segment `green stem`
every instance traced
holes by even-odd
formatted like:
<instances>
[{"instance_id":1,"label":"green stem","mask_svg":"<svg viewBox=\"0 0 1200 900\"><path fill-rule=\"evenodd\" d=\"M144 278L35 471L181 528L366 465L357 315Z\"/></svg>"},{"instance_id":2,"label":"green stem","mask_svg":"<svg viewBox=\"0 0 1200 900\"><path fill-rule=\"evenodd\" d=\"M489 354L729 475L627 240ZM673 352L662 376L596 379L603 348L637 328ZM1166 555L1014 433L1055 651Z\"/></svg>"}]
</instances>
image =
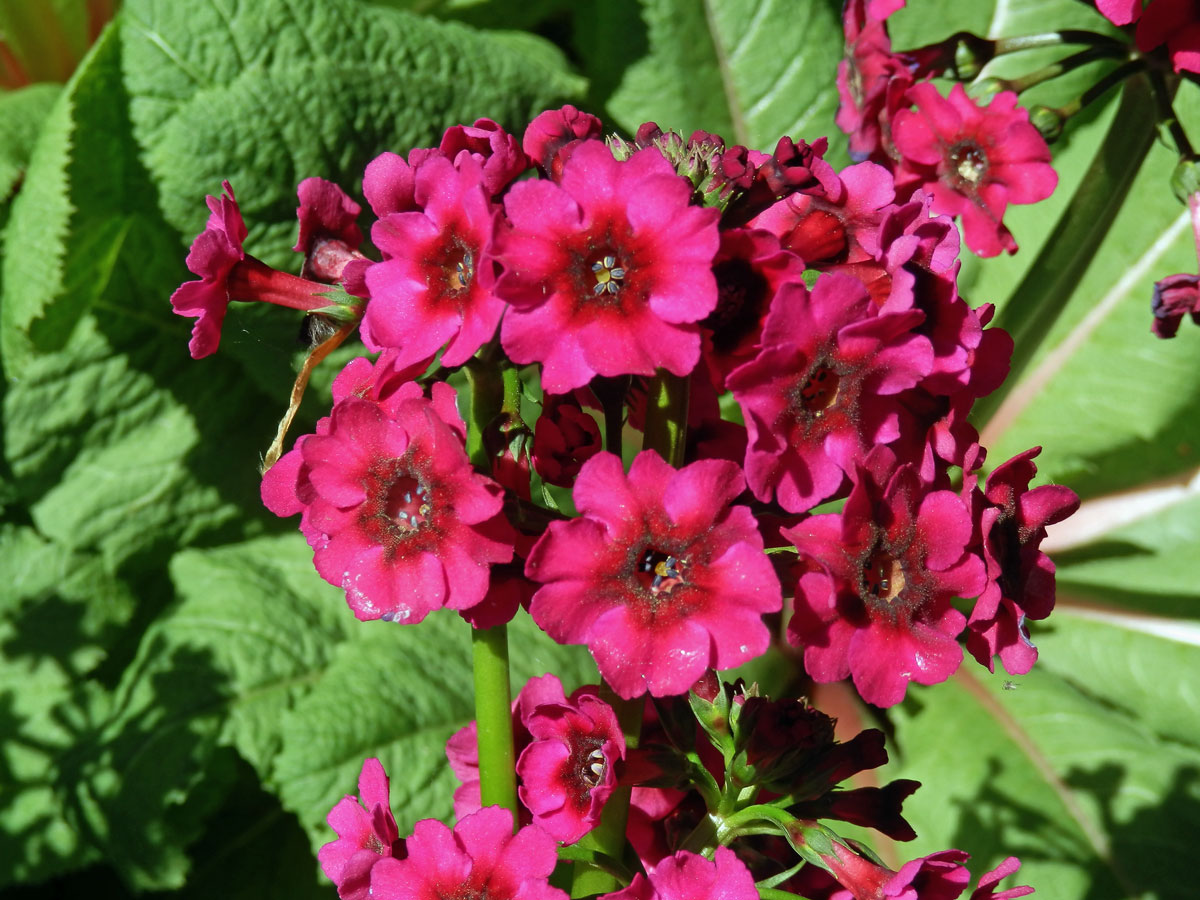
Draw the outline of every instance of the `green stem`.
<instances>
[{"instance_id":1,"label":"green stem","mask_svg":"<svg viewBox=\"0 0 1200 900\"><path fill-rule=\"evenodd\" d=\"M1152 68L1148 73L1153 91L1159 122L1165 124L1180 157L1184 159L1196 159L1196 153L1173 108L1173 93L1161 71Z\"/></svg>"},{"instance_id":2,"label":"green stem","mask_svg":"<svg viewBox=\"0 0 1200 900\"><path fill-rule=\"evenodd\" d=\"M467 381L470 404L469 418L467 422L466 452L473 465L487 476L492 473L492 463L487 448L485 438L487 430L495 421L502 411L506 398L506 382L496 366L478 359L471 359L463 369Z\"/></svg>"},{"instance_id":3,"label":"green stem","mask_svg":"<svg viewBox=\"0 0 1200 900\"><path fill-rule=\"evenodd\" d=\"M689 381L687 377L673 375L660 369L649 385L643 448L656 450L666 462L677 468L682 467L685 454L688 405L689 401Z\"/></svg>"},{"instance_id":4,"label":"green stem","mask_svg":"<svg viewBox=\"0 0 1200 900\"><path fill-rule=\"evenodd\" d=\"M977 403L973 416L978 423L986 423L1018 381L1070 298L1113 223L1139 169L1155 138L1155 111L1146 79L1133 79L1126 85L1117 111L1100 148L1042 250L997 316L996 325L1010 332L1015 344L1009 376L1000 388Z\"/></svg>"},{"instance_id":5,"label":"green stem","mask_svg":"<svg viewBox=\"0 0 1200 900\"><path fill-rule=\"evenodd\" d=\"M482 806L499 805L513 812L515 826L517 813L517 801L509 671L509 659L506 624L489 629L472 629L476 723Z\"/></svg>"},{"instance_id":6,"label":"green stem","mask_svg":"<svg viewBox=\"0 0 1200 900\"><path fill-rule=\"evenodd\" d=\"M1033 49L1071 44L1083 44L1097 46L1114 46L1127 50L1127 45L1109 36L1083 30L1065 29L1059 31L1030 35L999 38L994 41L995 55L1001 55Z\"/></svg>"},{"instance_id":7,"label":"green stem","mask_svg":"<svg viewBox=\"0 0 1200 900\"><path fill-rule=\"evenodd\" d=\"M1057 61L1033 72L1003 82L1009 89L1019 94L1034 86L1053 79L1094 61L1105 58L1122 57L1127 55L1127 48L1120 45L1098 45L1086 49Z\"/></svg>"},{"instance_id":8,"label":"green stem","mask_svg":"<svg viewBox=\"0 0 1200 900\"><path fill-rule=\"evenodd\" d=\"M758 887L758 892L761 900L804 900L800 896L793 893L774 888Z\"/></svg>"},{"instance_id":9,"label":"green stem","mask_svg":"<svg viewBox=\"0 0 1200 900\"><path fill-rule=\"evenodd\" d=\"M1064 120L1075 115L1100 98L1112 88L1146 69L1146 61L1140 57L1127 61L1110 72L1090 87L1078 98L1058 108L1058 112Z\"/></svg>"}]
</instances>

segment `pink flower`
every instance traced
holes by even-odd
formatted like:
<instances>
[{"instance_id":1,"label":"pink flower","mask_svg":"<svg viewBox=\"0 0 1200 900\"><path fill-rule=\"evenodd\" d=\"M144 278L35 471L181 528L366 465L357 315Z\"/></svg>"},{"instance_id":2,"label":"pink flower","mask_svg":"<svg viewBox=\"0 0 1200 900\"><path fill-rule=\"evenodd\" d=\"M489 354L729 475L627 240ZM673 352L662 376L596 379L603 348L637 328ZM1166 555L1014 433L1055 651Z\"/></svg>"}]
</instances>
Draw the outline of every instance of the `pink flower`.
<instances>
[{"instance_id":1,"label":"pink flower","mask_svg":"<svg viewBox=\"0 0 1200 900\"><path fill-rule=\"evenodd\" d=\"M500 330L504 350L514 362L543 362L542 389L561 394L588 383L595 375L652 374L660 367L683 376L695 368L700 352L699 322L716 306L717 292L711 265L718 246L717 210L690 206L691 187L656 150L644 150L619 163L602 142L581 143L564 165L561 185L545 180L519 182L505 195L505 207L513 228L497 234L497 255L505 269L495 292L511 304Z\"/></svg>"},{"instance_id":2,"label":"pink flower","mask_svg":"<svg viewBox=\"0 0 1200 900\"><path fill-rule=\"evenodd\" d=\"M515 136L508 133L491 119L479 118L471 126L457 125L446 130L438 147L456 166L460 166L460 154L465 154L476 161L482 169L482 182L490 197L497 195L531 165L531 161L522 150Z\"/></svg>"},{"instance_id":3,"label":"pink flower","mask_svg":"<svg viewBox=\"0 0 1200 900\"><path fill-rule=\"evenodd\" d=\"M881 707L902 701L909 681L930 685L946 680L960 665L963 653L955 639L967 621L951 604L956 597L975 597L985 588L984 563L969 550L973 530L970 513L959 497L949 490L927 491L910 464L893 469L889 452L881 448L869 457L841 513L814 516L783 532L811 568L801 575L795 593L795 614L789 624L789 640L804 649L805 669L817 682L827 683L851 676L862 699Z\"/></svg>"},{"instance_id":4,"label":"pink flower","mask_svg":"<svg viewBox=\"0 0 1200 900\"><path fill-rule=\"evenodd\" d=\"M947 99L931 84L925 83L909 88L908 97L918 109L897 111L893 127L894 144L903 158L896 183L922 186L933 195L933 212L961 217L967 246L979 256L995 256L1003 250L1015 252L1018 245L1001 221L1009 204L1032 204L1049 197L1057 183L1057 175L1050 164L1050 152L1043 138L1029 122L1027 110L1017 107L1017 95L1009 90L996 95L988 107L978 107L959 83L954 85Z\"/></svg>"},{"instance_id":5,"label":"pink flower","mask_svg":"<svg viewBox=\"0 0 1200 900\"><path fill-rule=\"evenodd\" d=\"M781 607L781 591L749 508L729 505L745 486L736 464L705 459L676 471L650 450L637 455L627 476L618 457L605 451L584 463L574 487L574 500L581 517L552 524L529 555L525 573L541 584L529 607L535 622L557 642L587 644L603 677L626 700L649 692L655 696L684 693L707 669L736 666L765 652L770 636L760 617Z\"/></svg>"},{"instance_id":6,"label":"pink flower","mask_svg":"<svg viewBox=\"0 0 1200 900\"><path fill-rule=\"evenodd\" d=\"M734 371L727 382L743 411L749 436L745 467L748 483L759 500L775 499L788 512L803 512L840 491L844 481L874 445L894 443L902 434L901 408L894 396L915 386L930 371L933 356L929 339L913 332L924 316L916 311L875 314L865 289L859 280L840 274L822 275L810 294L802 285L783 285L768 317L757 358Z\"/></svg>"},{"instance_id":7,"label":"pink flower","mask_svg":"<svg viewBox=\"0 0 1200 900\"><path fill-rule=\"evenodd\" d=\"M910 58L893 53L884 20L903 5L905 0L847 0L843 8L843 22L845 41L845 58L838 64L837 85L840 103L836 117L837 126L850 136L849 148L852 158L859 161L871 158L885 160L889 157L891 148L890 119L901 106L904 93L914 80Z\"/></svg>"},{"instance_id":8,"label":"pink flower","mask_svg":"<svg viewBox=\"0 0 1200 900\"><path fill-rule=\"evenodd\" d=\"M408 855L403 859L388 858L377 863L371 871L370 896L375 900L441 900L452 897L458 900L567 900L567 893L549 885L548 879L557 862L556 845L552 837L537 826L522 828L514 836L512 814L507 810L493 806L481 810L460 820L452 830L442 823L431 819L419 821L406 842Z\"/></svg>"},{"instance_id":9,"label":"pink flower","mask_svg":"<svg viewBox=\"0 0 1200 900\"><path fill-rule=\"evenodd\" d=\"M1195 324L1200 324L1200 276L1187 274L1175 274L1162 279L1155 283L1152 304L1153 320L1152 331L1159 338L1171 338L1175 336L1184 316L1190 316Z\"/></svg>"},{"instance_id":10,"label":"pink flower","mask_svg":"<svg viewBox=\"0 0 1200 900\"><path fill-rule=\"evenodd\" d=\"M822 862L844 890L831 893L831 900L948 900L958 898L970 883L970 872L962 865L970 856L961 850L944 850L907 862L896 872L864 858L846 846L835 841L832 845L833 854L821 854ZM1021 863L1014 857L1009 857L996 868L982 877L970 900L1010 900L1034 892L1030 886L1020 886L994 894L1000 880L1018 869ZM808 878L814 885L819 879Z\"/></svg>"},{"instance_id":11,"label":"pink flower","mask_svg":"<svg viewBox=\"0 0 1200 900\"><path fill-rule=\"evenodd\" d=\"M379 760L372 757L364 761L359 780L359 797L346 796L336 804L326 819L339 838L323 846L317 854L323 872L337 885L339 897L343 900L366 900L370 895L370 874L373 867L383 859L403 855L403 843L399 839L397 826L389 805L389 780Z\"/></svg>"},{"instance_id":12,"label":"pink flower","mask_svg":"<svg viewBox=\"0 0 1200 900\"><path fill-rule=\"evenodd\" d=\"M1143 9L1142 0L1096 0L1096 4L1102 14L1117 26L1138 22L1135 37L1138 49L1146 54L1165 43L1174 71L1200 72L1200 4L1195 0L1153 0Z\"/></svg>"},{"instance_id":13,"label":"pink flower","mask_svg":"<svg viewBox=\"0 0 1200 900\"><path fill-rule=\"evenodd\" d=\"M531 811L534 823L544 828L557 840L567 844L575 843L598 824L605 803L617 784L614 765L625 756L625 742L615 713L609 705L597 697L584 694L567 702L538 705L525 722L533 741L521 752L516 771L521 780L519 791L521 802Z\"/></svg>"},{"instance_id":14,"label":"pink flower","mask_svg":"<svg viewBox=\"0 0 1200 900\"><path fill-rule=\"evenodd\" d=\"M473 471L462 446L462 424L453 409L451 388L435 392L435 401L425 400L415 384L382 401L351 395L339 401L317 434L299 438L295 449L264 475L263 497L269 508L284 516L302 510L301 528L314 550L314 564L324 579L346 590L347 600L358 618L414 623L441 606L461 611L482 602L487 592L490 565L511 560L514 535L501 511L502 499L498 485Z\"/></svg>"},{"instance_id":15,"label":"pink flower","mask_svg":"<svg viewBox=\"0 0 1200 900\"><path fill-rule=\"evenodd\" d=\"M560 177L563 165L572 152L584 141L600 138L603 132L601 120L568 104L557 110L547 110L535 117L524 133L522 144L525 154L545 172L556 180Z\"/></svg>"},{"instance_id":16,"label":"pink flower","mask_svg":"<svg viewBox=\"0 0 1200 900\"><path fill-rule=\"evenodd\" d=\"M327 311L333 301L325 295L328 286L273 269L246 253L243 248L247 231L230 184L223 183L224 194L219 198L207 196L210 215L206 229L193 240L186 262L189 270L202 278L181 285L170 297L175 314L197 318L189 344L189 352L195 360L210 355L218 349L223 321L230 301L267 302L309 312L318 310Z\"/></svg>"},{"instance_id":17,"label":"pink flower","mask_svg":"<svg viewBox=\"0 0 1200 900\"><path fill-rule=\"evenodd\" d=\"M759 896L751 873L733 851L723 846L718 846L711 861L689 851L681 851L659 863L648 878L638 872L628 888L602 896L602 900L756 900Z\"/></svg>"},{"instance_id":18,"label":"pink flower","mask_svg":"<svg viewBox=\"0 0 1200 900\"><path fill-rule=\"evenodd\" d=\"M979 513L983 555L987 568L987 584L969 616L967 647L977 661L993 670L993 656L998 654L1005 669L1013 675L1029 672L1038 655L1028 636L1025 619L1044 620L1054 608L1055 570L1053 562L1039 548L1047 526L1061 521L1078 510L1079 497L1066 486L1050 485L1028 488L1037 470L1033 461L1041 447L1028 450L995 468L988 477L986 490L972 494L983 505ZM972 488L975 478L969 475L966 487Z\"/></svg>"},{"instance_id":19,"label":"pink flower","mask_svg":"<svg viewBox=\"0 0 1200 900\"><path fill-rule=\"evenodd\" d=\"M356 221L361 209L338 185L320 178L312 177L302 180L297 189L300 205L297 210L299 222L299 236L293 250L306 256L302 276L324 282L335 283L342 280L344 269L349 262L366 260L358 249L362 242L362 233Z\"/></svg>"},{"instance_id":20,"label":"pink flower","mask_svg":"<svg viewBox=\"0 0 1200 900\"><path fill-rule=\"evenodd\" d=\"M491 244L498 208L491 204L484 189L479 164L468 155L463 157L458 168L440 156L431 157L416 168L414 195L422 210L391 213L378 220L372 229L372 238L386 258L368 269L365 277L371 296L362 325L363 342L372 349L398 348L400 365L431 357L449 340L441 361L448 366L461 365L494 335L505 305L491 292L494 281Z\"/></svg>"}]
</instances>

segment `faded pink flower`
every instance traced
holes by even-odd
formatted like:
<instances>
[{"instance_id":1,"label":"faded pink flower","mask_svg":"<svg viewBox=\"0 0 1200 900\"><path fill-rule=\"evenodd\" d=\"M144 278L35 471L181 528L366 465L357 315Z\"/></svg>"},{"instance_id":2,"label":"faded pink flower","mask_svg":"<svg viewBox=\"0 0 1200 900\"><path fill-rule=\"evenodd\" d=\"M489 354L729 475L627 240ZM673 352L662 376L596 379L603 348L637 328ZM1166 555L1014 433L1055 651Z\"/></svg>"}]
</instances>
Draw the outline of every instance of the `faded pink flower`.
<instances>
[{"instance_id":1,"label":"faded pink flower","mask_svg":"<svg viewBox=\"0 0 1200 900\"><path fill-rule=\"evenodd\" d=\"M336 804L327 817L327 822L338 835L338 839L323 846L317 854L322 870L337 886L339 897L343 900L366 900L370 895L370 874L373 867L383 859L403 855L403 846L389 803L389 780L379 760L372 757L364 761L359 780L359 797L346 796Z\"/></svg>"},{"instance_id":2,"label":"faded pink flower","mask_svg":"<svg viewBox=\"0 0 1200 900\"><path fill-rule=\"evenodd\" d=\"M966 244L976 255L990 257L1005 251L1013 254L1018 246L1002 220L1008 205L1034 203L1049 197L1057 185L1057 175L1050 163L1050 153L1044 139L1029 121L1028 111L1017 106L1017 95L1009 90L996 94L987 107L978 107L960 84L955 84L948 97L943 97L932 83L922 83L909 88L907 96L917 109L896 112L892 132L896 148L903 158L897 174L897 186L922 187L933 195L933 212L961 217Z\"/></svg>"},{"instance_id":3,"label":"faded pink flower","mask_svg":"<svg viewBox=\"0 0 1200 900\"><path fill-rule=\"evenodd\" d=\"M516 363L542 362L542 388L549 393L563 393L584 385L597 375L652 374L660 367L682 376L693 370L700 356L699 321L716 307L717 291L711 265L718 246L717 210L690 206L691 187L656 150L641 150L619 163L601 141L580 143L563 167L561 185L547 180L519 181L505 196L505 208L513 228L498 232L495 252L505 270L496 285L496 293L511 304L500 330L504 350Z\"/></svg>"},{"instance_id":4,"label":"faded pink flower","mask_svg":"<svg viewBox=\"0 0 1200 900\"><path fill-rule=\"evenodd\" d=\"M800 578L795 592L795 614L789 624L789 639L804 650L805 669L817 682L828 683L851 676L860 695L868 702L886 708L904 698L908 683L933 684L946 680L960 665L963 653L956 639L967 620L951 603L957 597L976 597L985 586L984 562L970 551L973 530L970 512L958 496L949 490L928 491L910 464L893 468L895 458L883 447L869 457L841 513L814 516L781 533L790 539L809 568Z\"/></svg>"},{"instance_id":5,"label":"faded pink flower","mask_svg":"<svg viewBox=\"0 0 1200 900\"><path fill-rule=\"evenodd\" d=\"M602 675L619 695L627 699L649 692L656 697L683 693L709 668L731 668L763 653L770 636L760 617L781 607L781 591L749 508L729 505L745 486L739 467L726 461L702 460L676 471L651 450L637 455L627 476L618 457L605 451L585 463L575 483L574 500L581 517L551 524L528 557L526 574L542 584L531 601L530 613L539 626L560 643L587 644Z\"/></svg>"},{"instance_id":6,"label":"faded pink flower","mask_svg":"<svg viewBox=\"0 0 1200 900\"><path fill-rule=\"evenodd\" d=\"M689 851L681 851L659 862L648 878L640 873L636 874L628 888L602 896L602 900L756 900L759 896L751 873L733 851L726 847L718 846L711 861Z\"/></svg>"},{"instance_id":7,"label":"faded pink flower","mask_svg":"<svg viewBox=\"0 0 1200 900\"><path fill-rule=\"evenodd\" d=\"M461 157L458 167L438 155L428 159L415 169L414 197L421 210L391 213L379 219L372 228L372 238L385 260L367 268L366 281L371 298L362 322L362 340L371 349L398 348L400 365L431 358L446 343L441 362L448 366L461 365L494 335L505 305L491 292L495 280L490 246L499 209L488 200L479 164L469 154Z\"/></svg>"},{"instance_id":8,"label":"faded pink flower","mask_svg":"<svg viewBox=\"0 0 1200 900\"><path fill-rule=\"evenodd\" d=\"M493 805L461 819L452 830L441 822L431 819L422 820L415 825L413 835L406 840L407 858L386 858L375 865L370 874L370 895L373 900L442 900L452 897L456 900L567 900L567 893L549 885L548 879L557 862L556 844L553 838L538 826L523 827L514 836L512 813Z\"/></svg>"},{"instance_id":9,"label":"faded pink flower","mask_svg":"<svg viewBox=\"0 0 1200 900\"><path fill-rule=\"evenodd\" d=\"M544 828L557 840L567 844L573 844L598 825L605 802L618 785L614 765L625 756L625 742L613 708L597 697L585 694L573 696L568 702L537 705L525 723L533 740L521 752L516 771L521 780L519 795L522 803L532 814L534 823Z\"/></svg>"}]
</instances>

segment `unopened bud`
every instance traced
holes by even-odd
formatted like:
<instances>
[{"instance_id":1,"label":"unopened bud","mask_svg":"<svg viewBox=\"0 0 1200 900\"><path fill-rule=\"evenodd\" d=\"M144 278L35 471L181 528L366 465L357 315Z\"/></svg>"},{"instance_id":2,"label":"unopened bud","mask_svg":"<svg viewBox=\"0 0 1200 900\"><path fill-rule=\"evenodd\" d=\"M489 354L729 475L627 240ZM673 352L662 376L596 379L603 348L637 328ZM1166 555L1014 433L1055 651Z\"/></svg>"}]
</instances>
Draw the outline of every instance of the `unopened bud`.
<instances>
[{"instance_id":1,"label":"unopened bud","mask_svg":"<svg viewBox=\"0 0 1200 900\"><path fill-rule=\"evenodd\" d=\"M960 32L952 37L954 44L953 66L956 77L960 80L967 81L974 79L979 75L984 65L994 57L995 43L968 32Z\"/></svg>"},{"instance_id":2,"label":"unopened bud","mask_svg":"<svg viewBox=\"0 0 1200 900\"><path fill-rule=\"evenodd\" d=\"M1181 203L1188 204L1190 198L1200 191L1200 159L1194 158L1181 159L1171 177L1171 186L1176 196Z\"/></svg>"},{"instance_id":3,"label":"unopened bud","mask_svg":"<svg viewBox=\"0 0 1200 900\"><path fill-rule=\"evenodd\" d=\"M1065 122L1065 118L1059 110L1042 105L1030 108L1030 123L1036 128L1047 143L1053 143L1061 136Z\"/></svg>"},{"instance_id":4,"label":"unopened bud","mask_svg":"<svg viewBox=\"0 0 1200 900\"><path fill-rule=\"evenodd\" d=\"M987 105L998 94L1004 91L1012 90L1012 84L1007 80L995 77L987 77L973 84L968 88L968 95L980 105Z\"/></svg>"}]
</instances>

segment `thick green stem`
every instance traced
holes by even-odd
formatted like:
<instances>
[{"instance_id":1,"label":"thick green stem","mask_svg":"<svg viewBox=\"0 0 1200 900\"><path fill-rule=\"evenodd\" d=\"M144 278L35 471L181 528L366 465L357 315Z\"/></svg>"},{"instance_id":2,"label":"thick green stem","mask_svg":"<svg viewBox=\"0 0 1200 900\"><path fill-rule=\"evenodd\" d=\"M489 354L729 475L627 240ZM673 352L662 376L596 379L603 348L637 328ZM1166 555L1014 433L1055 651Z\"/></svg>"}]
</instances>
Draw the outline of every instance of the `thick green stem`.
<instances>
[{"instance_id":1,"label":"thick green stem","mask_svg":"<svg viewBox=\"0 0 1200 900\"><path fill-rule=\"evenodd\" d=\"M668 463L677 468L683 465L686 446L686 434L689 397L689 382L687 378L673 375L660 369L649 387L643 448L656 450Z\"/></svg>"},{"instance_id":2,"label":"thick green stem","mask_svg":"<svg viewBox=\"0 0 1200 900\"><path fill-rule=\"evenodd\" d=\"M1021 93L1037 85L1053 79L1099 59L1125 56L1128 49L1120 45L1097 45L1057 61L1038 70L1004 82L1009 89L1017 93Z\"/></svg>"},{"instance_id":3,"label":"thick green stem","mask_svg":"<svg viewBox=\"0 0 1200 900\"><path fill-rule=\"evenodd\" d=\"M1017 383L1064 308L1108 232L1155 137L1155 108L1146 79L1138 78L1127 82L1113 121L1088 170L1042 250L997 316L996 324L1009 332L1015 343L1009 376L999 389L978 402L972 417L982 424L990 418Z\"/></svg>"},{"instance_id":4,"label":"thick green stem","mask_svg":"<svg viewBox=\"0 0 1200 900\"><path fill-rule=\"evenodd\" d=\"M1127 45L1108 36L1084 30L1063 29L1059 31L1040 34L999 38L994 41L995 55L1001 55L1033 49L1073 44L1082 44L1098 46L1114 46L1127 47Z\"/></svg>"},{"instance_id":5,"label":"thick green stem","mask_svg":"<svg viewBox=\"0 0 1200 900\"><path fill-rule=\"evenodd\" d=\"M507 626L502 625L489 629L473 629L472 636L476 720L482 806L500 805L513 812L515 826L517 813L517 797L515 781L515 758L513 738Z\"/></svg>"}]
</instances>

